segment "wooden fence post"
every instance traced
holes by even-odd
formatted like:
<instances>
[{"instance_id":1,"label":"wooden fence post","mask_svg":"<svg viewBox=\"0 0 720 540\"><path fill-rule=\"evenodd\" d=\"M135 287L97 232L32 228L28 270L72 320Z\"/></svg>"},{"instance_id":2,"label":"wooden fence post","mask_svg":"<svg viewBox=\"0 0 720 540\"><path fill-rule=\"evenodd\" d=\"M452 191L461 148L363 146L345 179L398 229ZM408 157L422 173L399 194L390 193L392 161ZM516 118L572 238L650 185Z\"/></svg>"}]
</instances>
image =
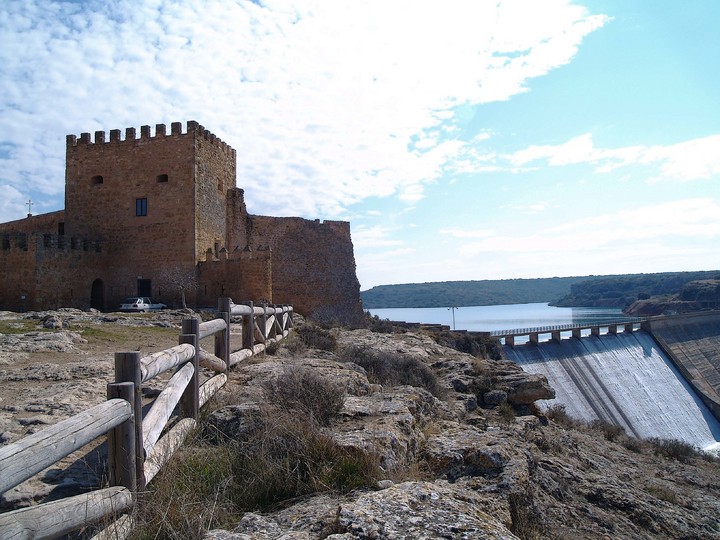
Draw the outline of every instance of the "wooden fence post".
<instances>
[{"instance_id":1,"label":"wooden fence post","mask_svg":"<svg viewBox=\"0 0 720 540\"><path fill-rule=\"evenodd\" d=\"M267 343L268 336L267 327L267 313L268 305L263 303L261 318L261 322L258 326L260 329L260 333L263 339L263 343Z\"/></svg>"},{"instance_id":2,"label":"wooden fence post","mask_svg":"<svg viewBox=\"0 0 720 540\"><path fill-rule=\"evenodd\" d=\"M135 494L137 490L136 455L136 439L135 414L107 433L110 486L123 486ZM121 398L134 405L135 385L131 382L121 382L119 383L108 383L107 388L107 399Z\"/></svg>"},{"instance_id":3,"label":"wooden fence post","mask_svg":"<svg viewBox=\"0 0 720 540\"><path fill-rule=\"evenodd\" d=\"M217 333L215 336L215 356L222 359L226 364L226 371L229 364L230 344L230 324L231 300L229 297L219 298L218 308L219 312L219 317L225 321L226 325L226 329L222 332Z\"/></svg>"},{"instance_id":4,"label":"wooden fence post","mask_svg":"<svg viewBox=\"0 0 720 540\"><path fill-rule=\"evenodd\" d=\"M251 301L245 303L250 307L250 315L243 315L242 334L242 349L253 349L254 343L254 323L253 302Z\"/></svg>"},{"instance_id":5,"label":"wooden fence post","mask_svg":"<svg viewBox=\"0 0 720 540\"><path fill-rule=\"evenodd\" d=\"M140 353L136 351L131 352L119 352L115 353L115 383L127 382L131 382L134 386L133 390L134 398L131 402L133 406L135 428L136 482L138 490L145 490L144 464L145 458L143 447L142 416L142 402L140 360Z\"/></svg>"},{"instance_id":6,"label":"wooden fence post","mask_svg":"<svg viewBox=\"0 0 720 540\"><path fill-rule=\"evenodd\" d=\"M188 343L194 347L195 354L192 360L194 371L193 375L183 393L180 402L183 417L187 417L197 419L199 410L199 358L200 354L199 339L199 321L195 318L190 319L184 319L182 322L182 334L179 339L180 344Z\"/></svg>"}]
</instances>

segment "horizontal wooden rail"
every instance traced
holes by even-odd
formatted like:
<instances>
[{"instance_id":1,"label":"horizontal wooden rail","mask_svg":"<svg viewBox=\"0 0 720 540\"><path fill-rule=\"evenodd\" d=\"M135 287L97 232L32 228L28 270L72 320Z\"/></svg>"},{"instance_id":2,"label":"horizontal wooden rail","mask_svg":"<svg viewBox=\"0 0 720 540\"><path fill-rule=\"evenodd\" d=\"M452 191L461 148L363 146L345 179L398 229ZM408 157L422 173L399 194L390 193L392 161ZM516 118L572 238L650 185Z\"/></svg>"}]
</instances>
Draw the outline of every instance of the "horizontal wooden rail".
<instances>
[{"instance_id":1,"label":"horizontal wooden rail","mask_svg":"<svg viewBox=\"0 0 720 540\"><path fill-rule=\"evenodd\" d=\"M149 454L145 462L144 467L146 482L150 482L167 462L181 445L189 433L197 424L195 420L190 418L186 418L181 420L160 439Z\"/></svg>"},{"instance_id":2,"label":"horizontal wooden rail","mask_svg":"<svg viewBox=\"0 0 720 540\"><path fill-rule=\"evenodd\" d=\"M185 389L194 373L194 368L191 363L187 363L169 380L166 386L161 392L155 400L150 410L142 421L142 427L144 436L143 447L147 455L149 455L180 400Z\"/></svg>"},{"instance_id":3,"label":"horizontal wooden rail","mask_svg":"<svg viewBox=\"0 0 720 540\"><path fill-rule=\"evenodd\" d=\"M141 359L141 381L146 382L158 375L174 368L194 358L195 352L194 347L189 344L181 344L174 347L150 355Z\"/></svg>"},{"instance_id":4,"label":"horizontal wooden rail","mask_svg":"<svg viewBox=\"0 0 720 540\"><path fill-rule=\"evenodd\" d=\"M199 356L200 365L205 368L209 369L218 373L222 373L226 371L227 367L225 361L224 361L213 354L201 348Z\"/></svg>"},{"instance_id":5,"label":"horizontal wooden rail","mask_svg":"<svg viewBox=\"0 0 720 540\"><path fill-rule=\"evenodd\" d=\"M223 319L215 319L205 322L200 323L199 327L200 329L199 339L203 339L212 335L218 332L225 330L228 327Z\"/></svg>"},{"instance_id":6,"label":"horizontal wooden rail","mask_svg":"<svg viewBox=\"0 0 720 540\"><path fill-rule=\"evenodd\" d=\"M218 374L205 382L204 384L200 386L199 393L199 403L201 407L211 399L218 390L226 384L227 380L227 375L223 374Z\"/></svg>"},{"instance_id":7,"label":"horizontal wooden rail","mask_svg":"<svg viewBox=\"0 0 720 540\"><path fill-rule=\"evenodd\" d=\"M38 539L51 539L71 532L86 525L100 520L111 514L120 513L130 508L134 502L134 495L126 488L116 486L35 506L0 514L0 536L3 540Z\"/></svg>"},{"instance_id":8,"label":"horizontal wooden rail","mask_svg":"<svg viewBox=\"0 0 720 540\"><path fill-rule=\"evenodd\" d=\"M132 416L132 405L123 399L111 399L78 414L26 437L17 442L0 447L0 494L24 481L119 425Z\"/></svg>"}]
</instances>

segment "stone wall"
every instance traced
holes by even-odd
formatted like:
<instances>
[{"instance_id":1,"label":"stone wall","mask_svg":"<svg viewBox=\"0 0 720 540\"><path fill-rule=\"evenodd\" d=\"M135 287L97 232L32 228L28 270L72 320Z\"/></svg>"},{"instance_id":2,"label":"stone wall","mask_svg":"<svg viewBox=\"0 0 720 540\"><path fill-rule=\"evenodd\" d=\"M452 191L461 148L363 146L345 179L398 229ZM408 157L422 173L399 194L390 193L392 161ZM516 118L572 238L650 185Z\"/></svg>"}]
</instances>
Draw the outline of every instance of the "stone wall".
<instances>
[{"instance_id":1,"label":"stone wall","mask_svg":"<svg viewBox=\"0 0 720 540\"><path fill-rule=\"evenodd\" d=\"M230 254L230 258L225 258L229 255L223 249L220 259L215 258L199 263L199 280L200 284L197 301L199 305L214 306L220 297L230 297L237 303L248 301L273 303L273 280L272 265L269 251L262 251L255 253L248 251L237 251Z\"/></svg>"},{"instance_id":2,"label":"stone wall","mask_svg":"<svg viewBox=\"0 0 720 540\"><path fill-rule=\"evenodd\" d=\"M87 241L71 241L65 237L47 234L10 234L9 245L4 242L0 254L0 270L3 276L3 280L0 297L3 309L18 311L49 309L70 306L89 308L91 304L91 293L96 271L105 265L105 254L97 249L98 245Z\"/></svg>"},{"instance_id":3,"label":"stone wall","mask_svg":"<svg viewBox=\"0 0 720 540\"><path fill-rule=\"evenodd\" d=\"M362 310L349 222L309 220L293 217L271 217L250 215L250 245L255 249L272 248L273 288L273 302L280 304L292 304L298 313L319 318L336 319L344 323L355 324L362 319Z\"/></svg>"}]
</instances>

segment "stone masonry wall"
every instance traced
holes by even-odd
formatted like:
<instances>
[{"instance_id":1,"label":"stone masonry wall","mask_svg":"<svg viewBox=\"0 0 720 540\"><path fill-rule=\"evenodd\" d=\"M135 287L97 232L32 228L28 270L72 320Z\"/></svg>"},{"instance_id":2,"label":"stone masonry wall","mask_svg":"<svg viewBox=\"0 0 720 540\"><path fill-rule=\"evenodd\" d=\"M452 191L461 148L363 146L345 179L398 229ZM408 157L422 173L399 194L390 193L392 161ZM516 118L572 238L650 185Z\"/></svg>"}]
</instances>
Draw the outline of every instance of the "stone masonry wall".
<instances>
[{"instance_id":1,"label":"stone masonry wall","mask_svg":"<svg viewBox=\"0 0 720 540\"><path fill-rule=\"evenodd\" d=\"M195 260L203 260L206 249L211 248L217 257L220 248L226 245L227 207L227 191L235 187L236 169L236 152L200 126L195 131L196 168L195 173L195 229L196 233L195 252Z\"/></svg>"},{"instance_id":2,"label":"stone masonry wall","mask_svg":"<svg viewBox=\"0 0 720 540\"><path fill-rule=\"evenodd\" d=\"M336 221L315 221L298 218L284 218L250 215L250 242L253 249L270 247L272 251L273 289L273 302L277 304L293 304L296 311L302 314L322 318L333 318L345 323L354 324L359 322L363 316L349 223Z\"/></svg>"},{"instance_id":3,"label":"stone masonry wall","mask_svg":"<svg viewBox=\"0 0 720 540\"><path fill-rule=\"evenodd\" d=\"M3 309L19 311L49 309L70 306L90 308L92 283L95 278L95 269L104 265L104 254L96 250L97 246L87 242L71 242L67 239L53 235L34 234L30 235L14 235L8 247L5 243L0 251L0 271L3 276L3 282L0 288L0 302Z\"/></svg>"},{"instance_id":4,"label":"stone masonry wall","mask_svg":"<svg viewBox=\"0 0 720 540\"><path fill-rule=\"evenodd\" d=\"M64 223L65 218L65 214L64 210L44 214L34 215L30 217L0 224L0 233L20 232L21 233L39 233L37 232L59 234L58 228L60 223Z\"/></svg>"},{"instance_id":5,"label":"stone masonry wall","mask_svg":"<svg viewBox=\"0 0 720 540\"><path fill-rule=\"evenodd\" d=\"M221 258L199 263L199 272L200 288L198 299L200 305L211 306L215 305L219 297L229 297L236 303L247 301L273 303L273 281L270 252L266 251L255 254L248 252L236 252L230 256L234 258L223 259L224 253L221 253Z\"/></svg>"}]
</instances>

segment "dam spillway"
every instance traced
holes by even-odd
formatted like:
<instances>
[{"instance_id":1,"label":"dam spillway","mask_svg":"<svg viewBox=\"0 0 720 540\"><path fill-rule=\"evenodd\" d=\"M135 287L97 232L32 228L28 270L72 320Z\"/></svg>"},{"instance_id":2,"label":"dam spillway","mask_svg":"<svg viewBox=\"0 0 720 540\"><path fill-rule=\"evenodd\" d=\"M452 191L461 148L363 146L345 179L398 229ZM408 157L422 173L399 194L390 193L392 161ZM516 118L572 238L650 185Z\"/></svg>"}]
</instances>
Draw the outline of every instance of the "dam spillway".
<instances>
[{"instance_id":1,"label":"dam spillway","mask_svg":"<svg viewBox=\"0 0 720 540\"><path fill-rule=\"evenodd\" d=\"M556 399L538 402L542 408L561 403L571 417L589 422L600 419L623 427L628 435L643 438L677 439L707 450L717 450L720 446L720 424L657 344L654 338L644 330L543 342L504 347L505 354L527 372L544 374L556 392Z\"/></svg>"}]
</instances>

